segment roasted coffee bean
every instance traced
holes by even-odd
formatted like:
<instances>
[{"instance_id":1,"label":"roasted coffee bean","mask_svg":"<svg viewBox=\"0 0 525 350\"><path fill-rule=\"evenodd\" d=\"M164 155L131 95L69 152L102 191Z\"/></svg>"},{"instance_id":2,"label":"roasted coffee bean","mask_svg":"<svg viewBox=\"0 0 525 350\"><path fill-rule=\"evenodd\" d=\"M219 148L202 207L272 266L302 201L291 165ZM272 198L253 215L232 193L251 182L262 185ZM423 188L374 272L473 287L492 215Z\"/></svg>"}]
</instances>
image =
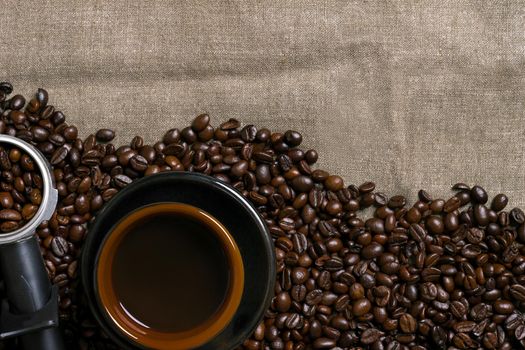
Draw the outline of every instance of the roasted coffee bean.
<instances>
[{"instance_id":1,"label":"roasted coffee bean","mask_svg":"<svg viewBox=\"0 0 525 350\"><path fill-rule=\"evenodd\" d=\"M357 300L361 299L365 297L365 290L363 286L361 284L357 283L354 283L350 285L349 290L349 295L352 299L353 300Z\"/></svg>"},{"instance_id":2,"label":"roasted coffee bean","mask_svg":"<svg viewBox=\"0 0 525 350\"><path fill-rule=\"evenodd\" d=\"M510 212L510 217L511 221L519 225L525 223L525 215L523 211L519 208L513 208Z\"/></svg>"},{"instance_id":3,"label":"roasted coffee bean","mask_svg":"<svg viewBox=\"0 0 525 350\"><path fill-rule=\"evenodd\" d=\"M411 224L414 223L419 223L419 222L421 219L421 215L420 211L416 208L412 207L414 208L410 208L405 215L406 220Z\"/></svg>"},{"instance_id":4,"label":"roasted coffee bean","mask_svg":"<svg viewBox=\"0 0 525 350\"><path fill-rule=\"evenodd\" d=\"M249 165L247 161L244 160L240 160L231 167L231 174L235 177L241 178L248 170Z\"/></svg>"},{"instance_id":5,"label":"roasted coffee bean","mask_svg":"<svg viewBox=\"0 0 525 350\"><path fill-rule=\"evenodd\" d=\"M339 176L335 175L331 175L326 178L325 182L324 182L327 189L334 192L340 190L344 187L344 183L342 178Z\"/></svg>"},{"instance_id":6,"label":"roasted coffee bean","mask_svg":"<svg viewBox=\"0 0 525 350\"><path fill-rule=\"evenodd\" d=\"M458 333L469 333L473 330L476 325L476 323L472 321L462 321L455 323L453 327L454 331Z\"/></svg>"},{"instance_id":7,"label":"roasted coffee bean","mask_svg":"<svg viewBox=\"0 0 525 350\"><path fill-rule=\"evenodd\" d=\"M0 210L0 220L13 221L18 221L22 220L22 217L21 213L13 209L2 209L4 210Z\"/></svg>"},{"instance_id":8,"label":"roasted coffee bean","mask_svg":"<svg viewBox=\"0 0 525 350\"><path fill-rule=\"evenodd\" d=\"M478 224L478 225L482 226L486 226L489 222L490 221L489 217L488 210L483 204L476 204L473 209L474 217Z\"/></svg>"},{"instance_id":9,"label":"roasted coffee bean","mask_svg":"<svg viewBox=\"0 0 525 350\"><path fill-rule=\"evenodd\" d=\"M470 188L467 184L463 183L457 183L452 186L452 190L463 191L469 191L470 189Z\"/></svg>"},{"instance_id":10,"label":"roasted coffee bean","mask_svg":"<svg viewBox=\"0 0 525 350\"><path fill-rule=\"evenodd\" d=\"M439 234L443 233L444 229L444 224L442 218L436 215L431 215L433 216L428 217L426 221L426 226L431 233L435 234Z\"/></svg>"},{"instance_id":11,"label":"roasted coffee bean","mask_svg":"<svg viewBox=\"0 0 525 350\"><path fill-rule=\"evenodd\" d=\"M453 316L459 319L460 319L465 315L467 311L467 307L462 303L459 301L453 301L450 306L450 310Z\"/></svg>"},{"instance_id":12,"label":"roasted coffee bean","mask_svg":"<svg viewBox=\"0 0 525 350\"><path fill-rule=\"evenodd\" d=\"M474 227L468 230L466 234L466 238L470 243L474 244L478 244L482 242L484 238L484 231L478 228Z\"/></svg>"},{"instance_id":13,"label":"roasted coffee bean","mask_svg":"<svg viewBox=\"0 0 525 350\"><path fill-rule=\"evenodd\" d=\"M179 129L175 128L167 131L164 135L162 141L164 144L169 145L175 143L179 141L181 136L180 131Z\"/></svg>"},{"instance_id":14,"label":"roasted coffee bean","mask_svg":"<svg viewBox=\"0 0 525 350\"><path fill-rule=\"evenodd\" d=\"M67 147L63 146L59 148L53 153L53 154L50 160L50 162L52 165L56 165L65 160L69 152L69 150Z\"/></svg>"},{"instance_id":15,"label":"roasted coffee bean","mask_svg":"<svg viewBox=\"0 0 525 350\"><path fill-rule=\"evenodd\" d=\"M508 202L508 197L504 194L500 193L493 198L491 205L491 209L497 212L501 211L502 210L507 206Z\"/></svg>"},{"instance_id":16,"label":"roasted coffee bean","mask_svg":"<svg viewBox=\"0 0 525 350\"><path fill-rule=\"evenodd\" d=\"M371 182L365 182L359 186L359 192L363 194L366 193L368 193L374 191L375 187L375 183Z\"/></svg>"},{"instance_id":17,"label":"roasted coffee bean","mask_svg":"<svg viewBox=\"0 0 525 350\"><path fill-rule=\"evenodd\" d=\"M406 198L403 196L392 196L388 202L388 206L391 208L398 208L403 207L406 203Z\"/></svg>"},{"instance_id":18,"label":"roasted coffee bean","mask_svg":"<svg viewBox=\"0 0 525 350\"><path fill-rule=\"evenodd\" d=\"M385 194L381 193L375 193L374 196L374 204L379 207L385 206L387 204L388 200L387 196ZM349 190L347 190L349 194L348 203L350 200L350 195ZM342 191L345 190L344 188Z\"/></svg>"},{"instance_id":19,"label":"roasted coffee bean","mask_svg":"<svg viewBox=\"0 0 525 350\"><path fill-rule=\"evenodd\" d=\"M3 221L0 225L0 231L5 233L8 232L13 231L17 229L21 226L20 221Z\"/></svg>"},{"instance_id":20,"label":"roasted coffee bean","mask_svg":"<svg viewBox=\"0 0 525 350\"><path fill-rule=\"evenodd\" d=\"M292 287L291 292L291 296L293 300L297 302L301 302L304 301L305 297L306 297L307 291L306 287L303 285L296 285Z\"/></svg>"},{"instance_id":21,"label":"roasted coffee bean","mask_svg":"<svg viewBox=\"0 0 525 350\"><path fill-rule=\"evenodd\" d=\"M348 295L341 295L335 302L335 310L339 312L341 312L346 309L346 308L349 304L349 300L350 302Z\"/></svg>"},{"instance_id":22,"label":"roasted coffee bean","mask_svg":"<svg viewBox=\"0 0 525 350\"><path fill-rule=\"evenodd\" d=\"M128 185L132 182L131 178L123 174L117 174L119 175L115 175L113 179L114 183L118 188L122 188Z\"/></svg>"},{"instance_id":23,"label":"roasted coffee bean","mask_svg":"<svg viewBox=\"0 0 525 350\"><path fill-rule=\"evenodd\" d=\"M305 283L309 277L309 273L307 269L303 267L296 267L292 269L291 279L292 277L292 282L297 285L301 285Z\"/></svg>"},{"instance_id":24,"label":"roasted coffee bean","mask_svg":"<svg viewBox=\"0 0 525 350\"><path fill-rule=\"evenodd\" d=\"M148 166L148 161L143 156L136 154L130 159L129 164L132 169L137 171L142 172L146 170Z\"/></svg>"},{"instance_id":25,"label":"roasted coffee bean","mask_svg":"<svg viewBox=\"0 0 525 350\"><path fill-rule=\"evenodd\" d=\"M372 242L372 243L364 248L363 249L361 253L364 259L372 259L377 257L381 255L383 251L383 246L378 243L374 242Z\"/></svg>"},{"instance_id":26,"label":"roasted coffee bean","mask_svg":"<svg viewBox=\"0 0 525 350\"><path fill-rule=\"evenodd\" d=\"M514 306L510 301L504 300L497 300L493 305L494 311L501 314L509 314L513 312L514 310Z\"/></svg>"},{"instance_id":27,"label":"roasted coffee bean","mask_svg":"<svg viewBox=\"0 0 525 350\"><path fill-rule=\"evenodd\" d=\"M98 141L103 142L107 142L111 141L115 137L115 133L113 130L109 129L101 129L99 130L98 130L95 136Z\"/></svg>"},{"instance_id":28,"label":"roasted coffee bean","mask_svg":"<svg viewBox=\"0 0 525 350\"><path fill-rule=\"evenodd\" d=\"M48 130L42 127L36 126L31 128L32 135L32 139L35 141L40 142L44 142L48 140L49 134Z\"/></svg>"},{"instance_id":29,"label":"roasted coffee bean","mask_svg":"<svg viewBox=\"0 0 525 350\"><path fill-rule=\"evenodd\" d=\"M452 338L452 342L457 348L464 349L475 348L476 344L474 340L472 340L468 334L464 333L458 333Z\"/></svg>"},{"instance_id":30,"label":"roasted coffee bean","mask_svg":"<svg viewBox=\"0 0 525 350\"><path fill-rule=\"evenodd\" d=\"M480 304L477 304L472 308L470 312L470 316L474 321L478 322L482 321L487 318L490 312L489 310L489 306L488 305L483 303L478 303Z\"/></svg>"},{"instance_id":31,"label":"roasted coffee bean","mask_svg":"<svg viewBox=\"0 0 525 350\"><path fill-rule=\"evenodd\" d=\"M451 197L448 201L445 202L443 209L446 213L450 213L460 208L461 202L459 198L454 196L455 197Z\"/></svg>"},{"instance_id":32,"label":"roasted coffee bean","mask_svg":"<svg viewBox=\"0 0 525 350\"><path fill-rule=\"evenodd\" d=\"M64 129L63 134L64 138L68 141L75 141L78 135L78 130L76 126L69 126Z\"/></svg>"},{"instance_id":33,"label":"roasted coffee bean","mask_svg":"<svg viewBox=\"0 0 525 350\"><path fill-rule=\"evenodd\" d=\"M376 342L381 337L383 333L377 329L375 328L369 328L364 331L361 336L361 342L366 345L369 345Z\"/></svg>"},{"instance_id":34,"label":"roasted coffee bean","mask_svg":"<svg viewBox=\"0 0 525 350\"><path fill-rule=\"evenodd\" d=\"M316 349L334 349L337 343L336 342L334 339L326 338L317 338L313 343L313 348Z\"/></svg>"},{"instance_id":35,"label":"roasted coffee bean","mask_svg":"<svg viewBox=\"0 0 525 350\"><path fill-rule=\"evenodd\" d=\"M301 254L306 251L306 250L308 246L308 241L305 235L301 233L296 234L292 235L292 238L293 248L296 253Z\"/></svg>"},{"instance_id":36,"label":"roasted coffee bean","mask_svg":"<svg viewBox=\"0 0 525 350\"><path fill-rule=\"evenodd\" d=\"M416 321L412 315L405 313L400 317L399 322L399 326L402 331L406 333L413 333L416 331L417 325Z\"/></svg>"},{"instance_id":37,"label":"roasted coffee bean","mask_svg":"<svg viewBox=\"0 0 525 350\"><path fill-rule=\"evenodd\" d=\"M475 187L474 185L470 191L471 197L475 202L482 204L485 204L488 200L488 196L486 191L481 187L476 185Z\"/></svg>"},{"instance_id":38,"label":"roasted coffee bean","mask_svg":"<svg viewBox=\"0 0 525 350\"><path fill-rule=\"evenodd\" d=\"M521 340L525 339L525 326L524 324L520 324L515 330L514 333L514 337L515 335L516 339L521 341Z\"/></svg>"},{"instance_id":39,"label":"roasted coffee bean","mask_svg":"<svg viewBox=\"0 0 525 350\"><path fill-rule=\"evenodd\" d=\"M277 311L282 312L286 312L290 309L291 305L291 300L290 296L288 292L280 292L275 298L275 307Z\"/></svg>"},{"instance_id":40,"label":"roasted coffee bean","mask_svg":"<svg viewBox=\"0 0 525 350\"><path fill-rule=\"evenodd\" d=\"M320 289L317 289L313 290L306 295L306 303L309 305L316 305L320 303L322 299L323 293Z\"/></svg>"},{"instance_id":41,"label":"roasted coffee bean","mask_svg":"<svg viewBox=\"0 0 525 350\"><path fill-rule=\"evenodd\" d=\"M38 206L36 205L31 204L27 204L22 207L21 213L23 220L29 221L36 213L38 209Z\"/></svg>"},{"instance_id":42,"label":"roasted coffee bean","mask_svg":"<svg viewBox=\"0 0 525 350\"><path fill-rule=\"evenodd\" d=\"M510 290L509 291L511 296L518 301L523 302L525 301L525 286L519 284L515 284L510 286Z\"/></svg>"},{"instance_id":43,"label":"roasted coffee bean","mask_svg":"<svg viewBox=\"0 0 525 350\"><path fill-rule=\"evenodd\" d=\"M26 100L23 96L19 95L16 95L11 98L9 108L13 110L19 110L23 108L26 102Z\"/></svg>"},{"instance_id":44,"label":"roasted coffee bean","mask_svg":"<svg viewBox=\"0 0 525 350\"><path fill-rule=\"evenodd\" d=\"M301 192L309 192L313 187L313 182L311 178L307 176L301 175L296 177L291 181L292 188L293 187L296 191Z\"/></svg>"},{"instance_id":45,"label":"roasted coffee bean","mask_svg":"<svg viewBox=\"0 0 525 350\"><path fill-rule=\"evenodd\" d=\"M418 197L422 202L427 203L432 201L432 198L430 194L426 191L421 189L418 193Z\"/></svg>"},{"instance_id":46,"label":"roasted coffee bean","mask_svg":"<svg viewBox=\"0 0 525 350\"><path fill-rule=\"evenodd\" d=\"M7 82L0 82L0 91L1 91L6 95L8 95L12 93L13 89L13 87L11 83Z\"/></svg>"},{"instance_id":47,"label":"roasted coffee bean","mask_svg":"<svg viewBox=\"0 0 525 350\"><path fill-rule=\"evenodd\" d=\"M59 236L57 236L52 239L51 244L51 248L54 255L58 257L62 257L66 254L68 253L69 248L66 240Z\"/></svg>"},{"instance_id":48,"label":"roasted coffee bean","mask_svg":"<svg viewBox=\"0 0 525 350\"><path fill-rule=\"evenodd\" d=\"M1 204L2 208L6 208L9 209L13 207L14 203L14 201L12 195L8 192L0 192L0 206Z\"/></svg>"},{"instance_id":49,"label":"roasted coffee bean","mask_svg":"<svg viewBox=\"0 0 525 350\"><path fill-rule=\"evenodd\" d=\"M371 308L371 304L369 300L364 298L363 298L353 302L352 311L355 316L361 316L369 312Z\"/></svg>"},{"instance_id":50,"label":"roasted coffee bean","mask_svg":"<svg viewBox=\"0 0 525 350\"><path fill-rule=\"evenodd\" d=\"M426 233L424 229L418 224L415 224L415 223L410 226L408 231L410 235L412 238L413 239L418 242L423 242L426 236Z\"/></svg>"},{"instance_id":51,"label":"roasted coffee bean","mask_svg":"<svg viewBox=\"0 0 525 350\"><path fill-rule=\"evenodd\" d=\"M233 118L230 118L229 120L225 122L220 125L220 129L225 130L230 130L234 129L239 128L241 124L240 123L239 121Z\"/></svg>"},{"instance_id":52,"label":"roasted coffee bean","mask_svg":"<svg viewBox=\"0 0 525 350\"><path fill-rule=\"evenodd\" d=\"M192 129L196 132L199 132L203 130L208 126L210 119L209 115L207 114L201 114L194 119L191 125Z\"/></svg>"},{"instance_id":53,"label":"roasted coffee bean","mask_svg":"<svg viewBox=\"0 0 525 350\"><path fill-rule=\"evenodd\" d=\"M447 332L440 326L433 326L431 329L431 336L434 344L440 347L444 346L447 342Z\"/></svg>"}]
</instances>

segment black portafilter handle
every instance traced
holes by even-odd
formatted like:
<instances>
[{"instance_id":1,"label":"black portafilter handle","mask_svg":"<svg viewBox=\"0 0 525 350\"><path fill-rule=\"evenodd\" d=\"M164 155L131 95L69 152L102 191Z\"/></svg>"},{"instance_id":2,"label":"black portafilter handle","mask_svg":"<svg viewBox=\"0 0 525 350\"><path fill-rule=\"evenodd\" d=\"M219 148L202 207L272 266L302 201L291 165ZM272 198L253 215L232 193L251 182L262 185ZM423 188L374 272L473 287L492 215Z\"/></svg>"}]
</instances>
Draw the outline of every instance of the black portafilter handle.
<instances>
[{"instance_id":1,"label":"black portafilter handle","mask_svg":"<svg viewBox=\"0 0 525 350\"><path fill-rule=\"evenodd\" d=\"M7 244L0 244L0 270L4 279L7 297L7 301L2 301L2 309L0 313L0 338L9 338L18 336L22 350L66 350L58 324L58 295L56 286L52 286L45 268L37 239L34 235L26 239Z\"/></svg>"}]
</instances>

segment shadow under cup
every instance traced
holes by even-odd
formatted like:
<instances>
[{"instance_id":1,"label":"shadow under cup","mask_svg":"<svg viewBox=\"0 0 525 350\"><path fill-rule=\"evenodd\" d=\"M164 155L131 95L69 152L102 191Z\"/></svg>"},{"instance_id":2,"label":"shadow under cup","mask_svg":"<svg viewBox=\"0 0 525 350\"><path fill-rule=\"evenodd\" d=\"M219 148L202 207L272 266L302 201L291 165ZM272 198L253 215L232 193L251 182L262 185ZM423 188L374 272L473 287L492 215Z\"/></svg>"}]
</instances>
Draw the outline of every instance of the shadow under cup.
<instances>
[{"instance_id":1,"label":"shadow under cup","mask_svg":"<svg viewBox=\"0 0 525 350\"><path fill-rule=\"evenodd\" d=\"M184 203L156 203L136 209L117 223L102 243L95 272L98 298L107 319L114 324L134 342L148 348L163 350L196 348L212 339L226 327L238 309L244 289L244 271L243 262L238 246L229 232L216 218L199 208Z\"/></svg>"}]
</instances>

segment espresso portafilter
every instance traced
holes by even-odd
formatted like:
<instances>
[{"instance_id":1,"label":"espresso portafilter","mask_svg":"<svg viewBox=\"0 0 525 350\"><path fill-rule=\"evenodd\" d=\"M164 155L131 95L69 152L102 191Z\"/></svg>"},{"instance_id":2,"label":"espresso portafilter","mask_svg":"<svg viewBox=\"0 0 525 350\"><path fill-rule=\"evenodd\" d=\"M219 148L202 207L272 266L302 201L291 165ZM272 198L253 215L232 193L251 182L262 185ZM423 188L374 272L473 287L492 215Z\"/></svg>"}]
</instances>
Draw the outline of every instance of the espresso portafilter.
<instances>
[{"instance_id":1,"label":"espresso portafilter","mask_svg":"<svg viewBox=\"0 0 525 350\"><path fill-rule=\"evenodd\" d=\"M36 228L43 222L51 218L57 204L58 193L54 186L51 166L40 152L30 144L17 138L7 135L0 135L0 146L11 147L16 147L30 156L40 172L43 184L42 191L42 201L35 215L23 226L13 231L0 234L0 271L4 281L7 298L1 301L0 318L0 340L8 339L17 337L19 348L26 350L61 350L65 349L58 325L58 291L56 286L52 286L45 268L38 241L35 235Z\"/></svg>"}]
</instances>

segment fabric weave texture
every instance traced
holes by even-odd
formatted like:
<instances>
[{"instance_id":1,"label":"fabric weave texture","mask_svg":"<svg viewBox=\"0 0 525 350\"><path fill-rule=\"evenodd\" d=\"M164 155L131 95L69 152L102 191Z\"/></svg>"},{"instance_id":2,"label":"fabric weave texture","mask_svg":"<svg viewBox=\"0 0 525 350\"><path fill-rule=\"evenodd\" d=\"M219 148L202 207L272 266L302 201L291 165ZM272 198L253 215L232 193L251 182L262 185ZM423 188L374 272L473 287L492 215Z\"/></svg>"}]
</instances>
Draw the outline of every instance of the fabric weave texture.
<instances>
[{"instance_id":1,"label":"fabric weave texture","mask_svg":"<svg viewBox=\"0 0 525 350\"><path fill-rule=\"evenodd\" d=\"M16 92L29 97L39 86L49 90L52 104L66 113L69 122L78 126L83 137L105 126L117 130L116 144L128 143L134 135L144 135L146 142L155 142L169 128L187 126L196 114L208 111L215 126L228 118L277 130L296 129L304 135L303 147L319 149L319 167L343 176L348 184L373 180L386 195L404 194L413 202L419 189L424 188L437 197L449 198L451 185L459 181L484 186L491 196L504 191L510 198L509 206L525 206L525 3L521 1L312 1L136 1L4 0L0 9L0 79L13 82Z\"/></svg>"}]
</instances>

